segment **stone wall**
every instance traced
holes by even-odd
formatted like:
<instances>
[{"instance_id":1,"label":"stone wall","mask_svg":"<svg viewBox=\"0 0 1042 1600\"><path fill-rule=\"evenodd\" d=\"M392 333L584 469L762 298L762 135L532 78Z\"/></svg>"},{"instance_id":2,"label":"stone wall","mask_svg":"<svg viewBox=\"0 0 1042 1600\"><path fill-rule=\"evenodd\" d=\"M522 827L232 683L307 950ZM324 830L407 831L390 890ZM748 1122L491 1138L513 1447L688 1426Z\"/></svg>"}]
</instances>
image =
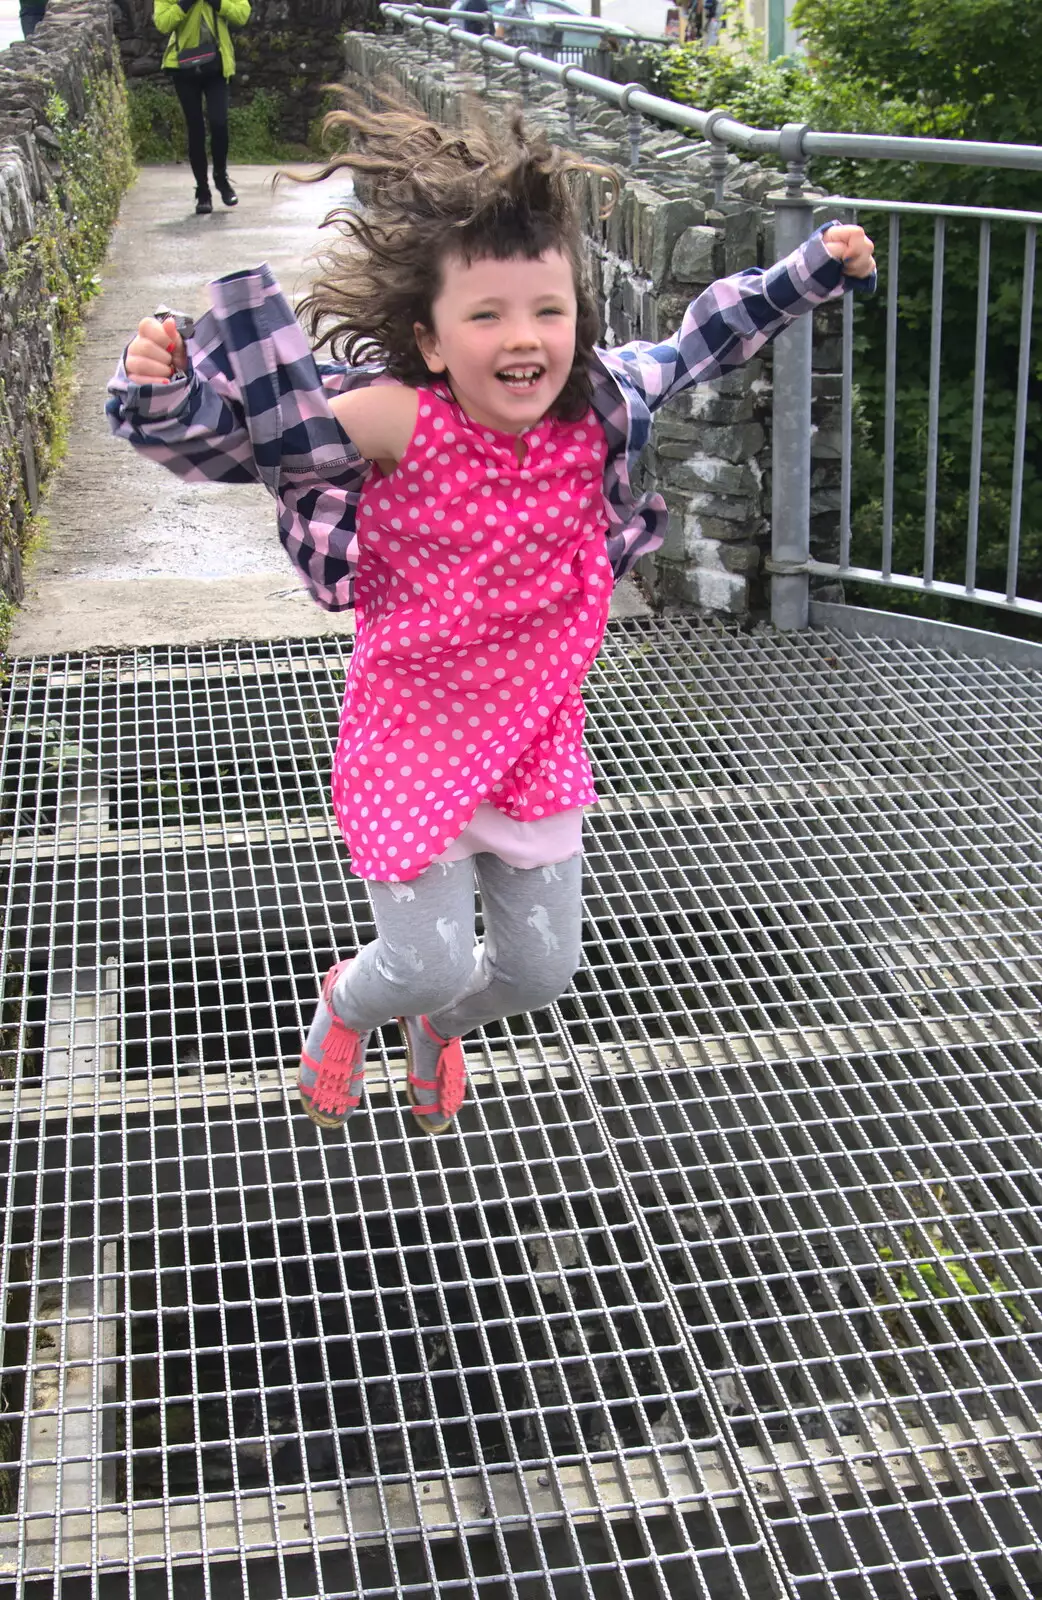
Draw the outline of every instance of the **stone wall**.
<instances>
[{"instance_id":1,"label":"stone wall","mask_svg":"<svg viewBox=\"0 0 1042 1600\"><path fill-rule=\"evenodd\" d=\"M74 340L83 303L91 293L123 191L132 177L123 76L114 47L109 0L52 0L31 41L20 41L0 53L0 611L22 595L22 561L29 515L35 509L39 479L47 465L57 421L56 381Z\"/></svg>"},{"instance_id":2,"label":"stone wall","mask_svg":"<svg viewBox=\"0 0 1042 1600\"><path fill-rule=\"evenodd\" d=\"M638 164L632 165L627 118L614 109L581 96L576 137L570 131L564 93L544 80L531 79L529 113L558 143L615 166L624 184L619 203L606 223L597 219L595 186L590 187L585 223L591 268L602 293L607 343L664 337L678 328L688 302L718 276L773 260L773 220L767 194L783 187L782 175L728 154L723 201L715 204L709 148L644 122ZM764 606L763 558L770 545L771 355L770 351L721 379L696 387L657 412L652 444L644 459L643 480L663 493L670 510L670 530L662 550L641 564L641 576L655 601L744 616ZM504 111L518 102L521 80L511 69L493 68L488 91L480 62L462 51L457 65L448 46L399 35L353 34L346 38L347 81L370 83L388 77L409 90L435 119L456 126L468 97ZM815 314L812 510L813 553L826 561L838 556L839 464L839 309L831 307ZM839 598L834 586L813 586L816 598Z\"/></svg>"},{"instance_id":3,"label":"stone wall","mask_svg":"<svg viewBox=\"0 0 1042 1600\"><path fill-rule=\"evenodd\" d=\"M232 30L237 69L232 92L236 100L245 100L261 88L278 95L282 103L281 132L287 140L305 143L309 125L321 109L323 85L340 77L342 56L341 38L346 27L375 27L380 24L378 0L251 0L251 16L245 28ZM113 0L114 25L128 79L160 78L160 65L167 38L154 28L152 0Z\"/></svg>"}]
</instances>

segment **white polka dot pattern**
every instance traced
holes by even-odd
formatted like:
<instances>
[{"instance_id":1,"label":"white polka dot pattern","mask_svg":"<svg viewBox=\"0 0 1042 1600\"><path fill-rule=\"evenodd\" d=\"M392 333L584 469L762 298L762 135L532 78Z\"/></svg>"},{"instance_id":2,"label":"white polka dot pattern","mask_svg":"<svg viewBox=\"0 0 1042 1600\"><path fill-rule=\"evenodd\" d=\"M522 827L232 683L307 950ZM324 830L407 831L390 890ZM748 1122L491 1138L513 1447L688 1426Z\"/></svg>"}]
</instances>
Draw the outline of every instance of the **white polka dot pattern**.
<instances>
[{"instance_id":1,"label":"white polka dot pattern","mask_svg":"<svg viewBox=\"0 0 1042 1600\"><path fill-rule=\"evenodd\" d=\"M358 506L357 634L343 707L332 785L335 812L358 876L395 883L418 876L463 830L483 800L517 820L531 821L596 800L583 738L585 712L579 688L604 636L612 588L602 487L607 444L593 411L576 425L545 419L524 437L525 460L518 462L515 437L477 426L440 386L422 390L416 428L405 454L390 477L374 466Z\"/></svg>"}]
</instances>

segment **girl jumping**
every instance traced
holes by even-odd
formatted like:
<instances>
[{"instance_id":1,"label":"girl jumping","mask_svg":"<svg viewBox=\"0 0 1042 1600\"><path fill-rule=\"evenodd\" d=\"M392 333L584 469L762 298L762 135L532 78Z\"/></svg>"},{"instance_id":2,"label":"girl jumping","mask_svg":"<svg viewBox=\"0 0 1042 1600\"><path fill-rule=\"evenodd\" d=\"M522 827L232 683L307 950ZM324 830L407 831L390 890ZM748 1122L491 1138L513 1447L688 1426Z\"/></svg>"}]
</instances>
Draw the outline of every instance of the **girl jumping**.
<instances>
[{"instance_id":1,"label":"girl jumping","mask_svg":"<svg viewBox=\"0 0 1042 1600\"><path fill-rule=\"evenodd\" d=\"M356 874L368 881L378 938L328 971L300 1063L298 1090L306 1113L323 1128L342 1126L362 1096L369 1033L397 1018L408 1053L407 1093L417 1121L431 1134L447 1130L465 1098L464 1034L494 1020L547 1006L566 988L581 956L582 813L596 798L583 738L582 683L604 637L613 583L663 540L666 506L659 495L635 496L630 477L648 438L651 412L687 387L740 365L796 318L873 274L872 244L859 226L826 226L783 262L719 280L689 306L680 330L667 340L598 348L600 313L583 265L579 186L618 181L523 128L443 130L412 110L352 108L326 119L349 143L319 176L346 169L361 179L365 209L341 208L327 218L341 239L300 313L307 333L337 359L321 366L267 267L229 275L211 285L212 308L195 327L163 313L141 322L110 387L109 416L117 434L189 480L263 481L277 500L280 538L318 603L334 611L357 606L357 627L332 772L333 807ZM485 940L475 949L475 886L481 897Z\"/></svg>"}]
</instances>

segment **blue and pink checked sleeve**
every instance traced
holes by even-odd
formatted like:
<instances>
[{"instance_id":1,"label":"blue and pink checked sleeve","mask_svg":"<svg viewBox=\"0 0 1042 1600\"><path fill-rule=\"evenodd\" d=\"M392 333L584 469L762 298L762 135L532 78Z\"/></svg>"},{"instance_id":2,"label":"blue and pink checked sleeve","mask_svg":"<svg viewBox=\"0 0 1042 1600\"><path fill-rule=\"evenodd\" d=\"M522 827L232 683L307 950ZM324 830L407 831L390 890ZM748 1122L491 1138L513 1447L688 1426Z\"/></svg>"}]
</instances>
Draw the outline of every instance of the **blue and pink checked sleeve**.
<instances>
[{"instance_id":1,"label":"blue and pink checked sleeve","mask_svg":"<svg viewBox=\"0 0 1042 1600\"><path fill-rule=\"evenodd\" d=\"M135 385L121 364L109 386L108 415L111 430L146 456L191 482L263 482L276 500L280 540L319 605L334 611L351 607L356 558L355 511L368 467L329 409L329 397L354 386L383 381L379 367L317 366L302 330L267 265L217 280L210 287L212 308L199 322L188 344L189 372L167 385ZM689 386L712 379L742 364L801 315L854 287L871 292L875 282L848 279L822 243L823 228L795 253L768 269L752 268L716 282L691 303L676 334L660 342L638 341L595 353L592 401L609 445L604 485L608 552L617 579L662 542L666 525L666 505L659 494L634 495L630 476L649 440L653 411Z\"/></svg>"}]
</instances>

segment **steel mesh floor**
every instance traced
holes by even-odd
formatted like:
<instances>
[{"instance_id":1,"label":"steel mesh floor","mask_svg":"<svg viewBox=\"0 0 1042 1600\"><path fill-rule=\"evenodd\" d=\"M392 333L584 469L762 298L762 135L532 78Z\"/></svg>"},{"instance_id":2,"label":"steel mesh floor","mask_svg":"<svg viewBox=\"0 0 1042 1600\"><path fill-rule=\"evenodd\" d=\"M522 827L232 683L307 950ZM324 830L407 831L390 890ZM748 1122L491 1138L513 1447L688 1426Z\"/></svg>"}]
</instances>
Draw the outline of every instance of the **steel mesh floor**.
<instances>
[{"instance_id":1,"label":"steel mesh floor","mask_svg":"<svg viewBox=\"0 0 1042 1600\"><path fill-rule=\"evenodd\" d=\"M0 1075L4 1180L0 1595L461 1596L614 1600L616 1596L1029 1597L1042 1587L1040 844L1042 676L925 650L814 633L792 638L657 620L614 624L589 682L590 738L602 801L589 823L585 961L572 989L553 1010L491 1028L469 1043L473 1090L454 1138L433 1142L408 1126L396 1029L375 1042L365 1108L341 1135L323 1136L295 1109L292 1085L300 1036L328 961L372 933L365 894L347 876L325 797L345 661L337 640L12 663L0 781L0 844L6 875Z\"/></svg>"}]
</instances>

